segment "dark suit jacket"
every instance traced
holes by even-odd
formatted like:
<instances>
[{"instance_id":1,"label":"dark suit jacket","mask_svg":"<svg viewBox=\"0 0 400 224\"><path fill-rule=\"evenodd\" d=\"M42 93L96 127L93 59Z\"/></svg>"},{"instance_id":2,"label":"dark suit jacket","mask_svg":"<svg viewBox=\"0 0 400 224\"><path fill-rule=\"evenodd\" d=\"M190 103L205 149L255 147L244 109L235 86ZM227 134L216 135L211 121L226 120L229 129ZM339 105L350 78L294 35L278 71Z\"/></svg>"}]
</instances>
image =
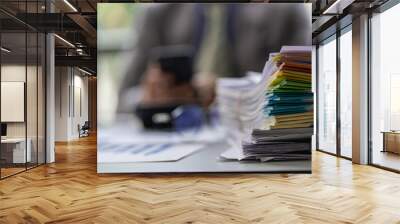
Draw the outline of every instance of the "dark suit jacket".
<instances>
[{"instance_id":1,"label":"dark suit jacket","mask_svg":"<svg viewBox=\"0 0 400 224\"><path fill-rule=\"evenodd\" d=\"M227 9L227 32L229 36L228 40L231 53L227 59L232 66L233 70L232 76L241 76L247 71L261 71L270 53L279 51L282 45L311 45L311 4L294 3L282 4L275 3L271 4L260 3L232 4L223 4ZM150 49L154 47L167 45L188 44L198 48L204 33L204 11L207 10L208 4L192 3L179 4L173 3L161 3L159 4L143 4L143 13L135 24L138 37L131 51L131 56L129 68L126 73L121 90L123 91L128 88L138 84L146 68Z\"/></svg>"}]
</instances>

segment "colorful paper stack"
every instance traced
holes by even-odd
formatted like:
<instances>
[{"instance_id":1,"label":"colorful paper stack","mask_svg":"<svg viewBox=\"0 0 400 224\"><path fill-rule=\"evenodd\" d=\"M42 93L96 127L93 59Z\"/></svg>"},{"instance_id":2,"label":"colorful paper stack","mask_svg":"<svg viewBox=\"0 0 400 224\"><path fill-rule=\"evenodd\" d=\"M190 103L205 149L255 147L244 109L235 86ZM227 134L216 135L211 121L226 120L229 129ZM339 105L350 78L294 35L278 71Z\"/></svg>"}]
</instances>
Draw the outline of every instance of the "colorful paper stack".
<instances>
[{"instance_id":1,"label":"colorful paper stack","mask_svg":"<svg viewBox=\"0 0 400 224\"><path fill-rule=\"evenodd\" d=\"M279 67L278 71L269 78L266 91L266 99L264 108L265 124L265 129L298 128L309 127L313 127L313 98L311 78L311 49L308 47L283 47L280 53L275 55L273 59Z\"/></svg>"}]
</instances>

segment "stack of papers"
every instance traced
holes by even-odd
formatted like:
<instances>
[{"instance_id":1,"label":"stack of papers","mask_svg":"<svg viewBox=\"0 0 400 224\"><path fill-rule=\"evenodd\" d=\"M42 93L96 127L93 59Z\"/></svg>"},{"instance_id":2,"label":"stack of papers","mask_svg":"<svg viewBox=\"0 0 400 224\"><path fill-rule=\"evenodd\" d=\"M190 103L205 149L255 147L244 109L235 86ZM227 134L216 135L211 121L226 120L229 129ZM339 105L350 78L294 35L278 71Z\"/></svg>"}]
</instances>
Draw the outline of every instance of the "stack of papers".
<instances>
[{"instance_id":1,"label":"stack of papers","mask_svg":"<svg viewBox=\"0 0 400 224\"><path fill-rule=\"evenodd\" d=\"M311 47L295 46L284 46L279 53L271 54L259 78L255 79L248 75L244 78L236 79L220 79L217 88L217 98L223 124L228 127L230 134L238 130L239 134L233 135L228 141L232 148L225 152L220 156L226 159L256 159L262 161L279 160L310 159L313 118L313 94L311 90Z\"/></svg>"},{"instance_id":2,"label":"stack of papers","mask_svg":"<svg viewBox=\"0 0 400 224\"><path fill-rule=\"evenodd\" d=\"M295 128L306 127L312 127L313 123L313 98L311 78L311 49L308 47L283 47L280 53L275 55L273 59L279 67L278 71L269 78L266 91L266 102L264 107L265 125L265 129Z\"/></svg>"},{"instance_id":3,"label":"stack of papers","mask_svg":"<svg viewBox=\"0 0 400 224\"><path fill-rule=\"evenodd\" d=\"M277 161L288 160L304 160L311 159L311 136L313 132L313 128L293 128L291 129L260 130L254 130L252 134L252 141L248 143L244 142L242 146L243 150L244 157L247 159L256 159L262 161L279 160Z\"/></svg>"},{"instance_id":4,"label":"stack of papers","mask_svg":"<svg viewBox=\"0 0 400 224\"><path fill-rule=\"evenodd\" d=\"M268 75L252 72L248 72L246 76L242 78L219 78L217 85L217 95L218 109L221 116L222 124L229 130L228 133L235 136L236 138L240 138L250 134L254 128L262 128L264 120L264 116L262 112L264 106L265 96L264 91ZM276 66L275 70L269 72L271 76L278 69Z\"/></svg>"}]
</instances>

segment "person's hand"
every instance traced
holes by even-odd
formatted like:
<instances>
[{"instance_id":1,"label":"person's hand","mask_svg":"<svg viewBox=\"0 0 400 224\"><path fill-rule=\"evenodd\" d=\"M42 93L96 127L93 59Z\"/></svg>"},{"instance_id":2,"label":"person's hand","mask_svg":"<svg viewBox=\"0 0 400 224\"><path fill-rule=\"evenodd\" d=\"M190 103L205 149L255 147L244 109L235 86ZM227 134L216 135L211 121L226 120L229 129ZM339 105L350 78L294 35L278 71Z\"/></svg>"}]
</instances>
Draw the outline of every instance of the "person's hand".
<instances>
[{"instance_id":1,"label":"person's hand","mask_svg":"<svg viewBox=\"0 0 400 224\"><path fill-rule=\"evenodd\" d=\"M198 99L203 107L208 107L214 102L216 94L216 80L215 75L210 74L206 73L199 73L197 74L196 74L193 82L193 86L195 87L197 93Z\"/></svg>"},{"instance_id":2,"label":"person's hand","mask_svg":"<svg viewBox=\"0 0 400 224\"><path fill-rule=\"evenodd\" d=\"M172 74L164 73L158 65L150 65L147 70L143 81L141 84L143 91L143 97L141 103L149 105L156 105L174 103L193 103L195 100L194 93L194 89L190 83L175 85L175 78Z\"/></svg>"}]
</instances>

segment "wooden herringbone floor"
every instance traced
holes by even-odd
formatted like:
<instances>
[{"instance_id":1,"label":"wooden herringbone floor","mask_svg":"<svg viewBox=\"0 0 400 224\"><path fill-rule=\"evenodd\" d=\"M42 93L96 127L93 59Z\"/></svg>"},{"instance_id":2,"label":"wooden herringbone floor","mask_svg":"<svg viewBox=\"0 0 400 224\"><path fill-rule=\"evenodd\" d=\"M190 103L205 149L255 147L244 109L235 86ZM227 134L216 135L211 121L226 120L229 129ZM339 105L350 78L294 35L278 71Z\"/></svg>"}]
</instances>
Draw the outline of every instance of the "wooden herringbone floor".
<instances>
[{"instance_id":1,"label":"wooden herringbone floor","mask_svg":"<svg viewBox=\"0 0 400 224\"><path fill-rule=\"evenodd\" d=\"M96 139L92 137L80 141L57 145L57 163L40 167L7 179L0 181L0 223L174 223L386 223L400 223L400 175L371 167L352 165L349 161L316 152L313 157L313 175L246 174L194 175L96 175Z\"/></svg>"}]
</instances>

